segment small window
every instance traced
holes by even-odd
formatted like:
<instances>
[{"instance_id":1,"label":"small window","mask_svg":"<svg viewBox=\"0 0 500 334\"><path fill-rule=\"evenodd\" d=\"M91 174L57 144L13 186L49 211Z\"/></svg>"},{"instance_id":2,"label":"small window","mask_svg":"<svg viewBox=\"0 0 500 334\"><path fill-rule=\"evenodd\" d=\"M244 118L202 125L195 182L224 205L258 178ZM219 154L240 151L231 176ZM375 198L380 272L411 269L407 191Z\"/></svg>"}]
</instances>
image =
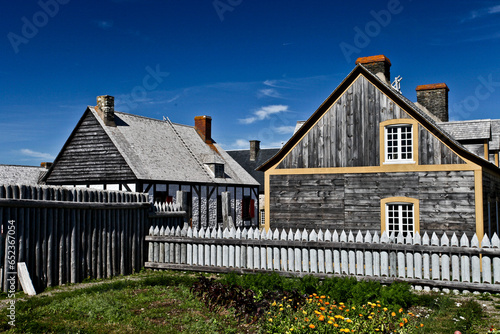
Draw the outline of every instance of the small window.
<instances>
[{"instance_id":1,"label":"small window","mask_svg":"<svg viewBox=\"0 0 500 334\"><path fill-rule=\"evenodd\" d=\"M262 210L261 208L260 213L260 223L261 225L265 225L265 210Z\"/></svg>"},{"instance_id":2,"label":"small window","mask_svg":"<svg viewBox=\"0 0 500 334\"><path fill-rule=\"evenodd\" d=\"M412 125L405 124L403 125L393 125L385 127L385 162L387 163L396 162L394 163L407 162L413 162L413 146L412 129Z\"/></svg>"},{"instance_id":3,"label":"small window","mask_svg":"<svg viewBox=\"0 0 500 334\"><path fill-rule=\"evenodd\" d=\"M412 238L415 231L415 226L414 205L411 203L386 203L386 230L389 235L394 232L395 236L398 236L401 231L406 238L409 234Z\"/></svg>"},{"instance_id":4,"label":"small window","mask_svg":"<svg viewBox=\"0 0 500 334\"><path fill-rule=\"evenodd\" d=\"M215 178L224 178L225 176L224 168L224 164L218 163L205 163L213 174Z\"/></svg>"},{"instance_id":5,"label":"small window","mask_svg":"<svg viewBox=\"0 0 500 334\"><path fill-rule=\"evenodd\" d=\"M244 196L242 200L241 206L242 208L242 212L241 217L242 215L242 220L246 221L251 220L255 215L255 211L254 213L255 207L255 201L249 196Z\"/></svg>"}]
</instances>

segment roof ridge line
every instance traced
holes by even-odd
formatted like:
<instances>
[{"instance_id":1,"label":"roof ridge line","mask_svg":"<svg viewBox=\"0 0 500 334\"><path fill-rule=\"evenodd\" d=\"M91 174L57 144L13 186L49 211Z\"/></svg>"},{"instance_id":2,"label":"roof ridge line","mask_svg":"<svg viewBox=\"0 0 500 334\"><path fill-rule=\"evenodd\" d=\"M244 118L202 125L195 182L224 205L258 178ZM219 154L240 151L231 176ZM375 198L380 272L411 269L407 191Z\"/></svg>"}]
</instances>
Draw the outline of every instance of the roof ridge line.
<instances>
[{"instance_id":1,"label":"roof ridge line","mask_svg":"<svg viewBox=\"0 0 500 334\"><path fill-rule=\"evenodd\" d=\"M164 120L172 129L175 135L176 135L187 150L190 153L201 168L209 178L210 179L212 179L212 177L208 172L205 167L194 153L180 135L177 131L172 123L168 117L165 117Z\"/></svg>"}]
</instances>

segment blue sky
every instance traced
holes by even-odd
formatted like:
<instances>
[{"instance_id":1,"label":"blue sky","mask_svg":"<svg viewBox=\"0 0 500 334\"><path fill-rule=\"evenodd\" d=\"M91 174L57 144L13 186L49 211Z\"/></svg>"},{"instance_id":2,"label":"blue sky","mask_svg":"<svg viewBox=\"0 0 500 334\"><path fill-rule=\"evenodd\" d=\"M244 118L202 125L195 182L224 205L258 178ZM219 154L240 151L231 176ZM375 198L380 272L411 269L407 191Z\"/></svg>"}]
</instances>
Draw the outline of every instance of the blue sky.
<instances>
[{"instance_id":1,"label":"blue sky","mask_svg":"<svg viewBox=\"0 0 500 334\"><path fill-rule=\"evenodd\" d=\"M114 95L117 110L159 119L165 116L177 123L193 125L196 115L212 115L214 139L226 149L248 148L248 140L259 139L264 147L276 147L289 138L297 120L307 119L354 67L356 57L384 54L392 61L391 77L402 75L401 87L404 95L414 102L416 85L444 82L450 87L450 119L457 120L500 117L500 1L424 1L398 0L382 1L212 0L96 0L11 1L0 14L1 39L0 58L0 164L36 165L54 159L88 105L95 105L96 95Z\"/></svg>"}]
</instances>

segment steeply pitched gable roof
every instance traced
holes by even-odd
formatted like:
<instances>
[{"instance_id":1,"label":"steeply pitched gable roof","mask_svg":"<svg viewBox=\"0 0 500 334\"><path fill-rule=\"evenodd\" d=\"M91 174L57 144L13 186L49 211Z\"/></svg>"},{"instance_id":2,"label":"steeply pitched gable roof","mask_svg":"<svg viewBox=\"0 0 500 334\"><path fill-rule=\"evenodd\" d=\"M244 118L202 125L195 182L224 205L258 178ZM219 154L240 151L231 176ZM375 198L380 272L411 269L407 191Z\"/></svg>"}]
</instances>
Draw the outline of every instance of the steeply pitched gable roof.
<instances>
[{"instance_id":1,"label":"steeply pitched gable roof","mask_svg":"<svg viewBox=\"0 0 500 334\"><path fill-rule=\"evenodd\" d=\"M91 114L98 122L134 174L137 180L165 181L176 182L206 183L252 185L259 184L218 145L214 143L212 147L203 141L192 126L181 125L159 120L115 111L115 120L116 126L106 126L97 112L95 107L89 106L84 114ZM224 163L226 178L216 178L203 163L212 162ZM48 178L53 168L57 168L58 159L60 159L61 152L48 174ZM73 139L71 135L64 147Z\"/></svg>"},{"instance_id":2,"label":"steeply pitched gable roof","mask_svg":"<svg viewBox=\"0 0 500 334\"><path fill-rule=\"evenodd\" d=\"M418 121L432 133L445 143L456 150L467 159L484 166L493 169L498 172L500 171L498 167L473 153L468 150L438 124L434 121L432 117L422 110L396 90L371 72L362 64L358 64L332 93L294 134L278 153L258 168L259 171L265 171L280 161L324 114L330 107L347 89L357 78L359 75L363 75L368 80Z\"/></svg>"}]
</instances>

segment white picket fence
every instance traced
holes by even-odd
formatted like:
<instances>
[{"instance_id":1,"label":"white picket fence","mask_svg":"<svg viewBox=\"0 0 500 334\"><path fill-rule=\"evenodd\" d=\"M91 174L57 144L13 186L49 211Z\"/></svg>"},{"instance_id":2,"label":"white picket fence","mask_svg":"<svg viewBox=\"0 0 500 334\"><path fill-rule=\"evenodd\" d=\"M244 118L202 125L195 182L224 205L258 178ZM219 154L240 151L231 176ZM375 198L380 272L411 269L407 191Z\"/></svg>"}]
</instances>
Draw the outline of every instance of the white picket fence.
<instances>
[{"instance_id":1,"label":"white picket fence","mask_svg":"<svg viewBox=\"0 0 500 334\"><path fill-rule=\"evenodd\" d=\"M155 268L219 272L235 271L243 273L273 271L289 276L303 276L309 274L321 277L340 276L354 276L360 279L373 279L388 283L399 280L409 282L417 289L428 289L432 288L500 292L500 240L495 233L491 239L485 234L480 245L476 234L471 240L464 234L460 239L454 234L449 238L445 233L439 238L434 232L430 238L426 232L422 237L417 232L414 237L390 236L384 232L380 237L378 233L345 232L329 231L290 231L247 229L191 229L186 224L182 230L179 226L175 229L151 227L145 241L149 242L147 268Z\"/></svg>"},{"instance_id":2,"label":"white picket fence","mask_svg":"<svg viewBox=\"0 0 500 334\"><path fill-rule=\"evenodd\" d=\"M160 212L158 213L167 212L178 212L183 210L182 205L179 203L172 203L174 202L169 203L161 202L163 203L157 202L156 202L153 204L154 212Z\"/></svg>"}]
</instances>

